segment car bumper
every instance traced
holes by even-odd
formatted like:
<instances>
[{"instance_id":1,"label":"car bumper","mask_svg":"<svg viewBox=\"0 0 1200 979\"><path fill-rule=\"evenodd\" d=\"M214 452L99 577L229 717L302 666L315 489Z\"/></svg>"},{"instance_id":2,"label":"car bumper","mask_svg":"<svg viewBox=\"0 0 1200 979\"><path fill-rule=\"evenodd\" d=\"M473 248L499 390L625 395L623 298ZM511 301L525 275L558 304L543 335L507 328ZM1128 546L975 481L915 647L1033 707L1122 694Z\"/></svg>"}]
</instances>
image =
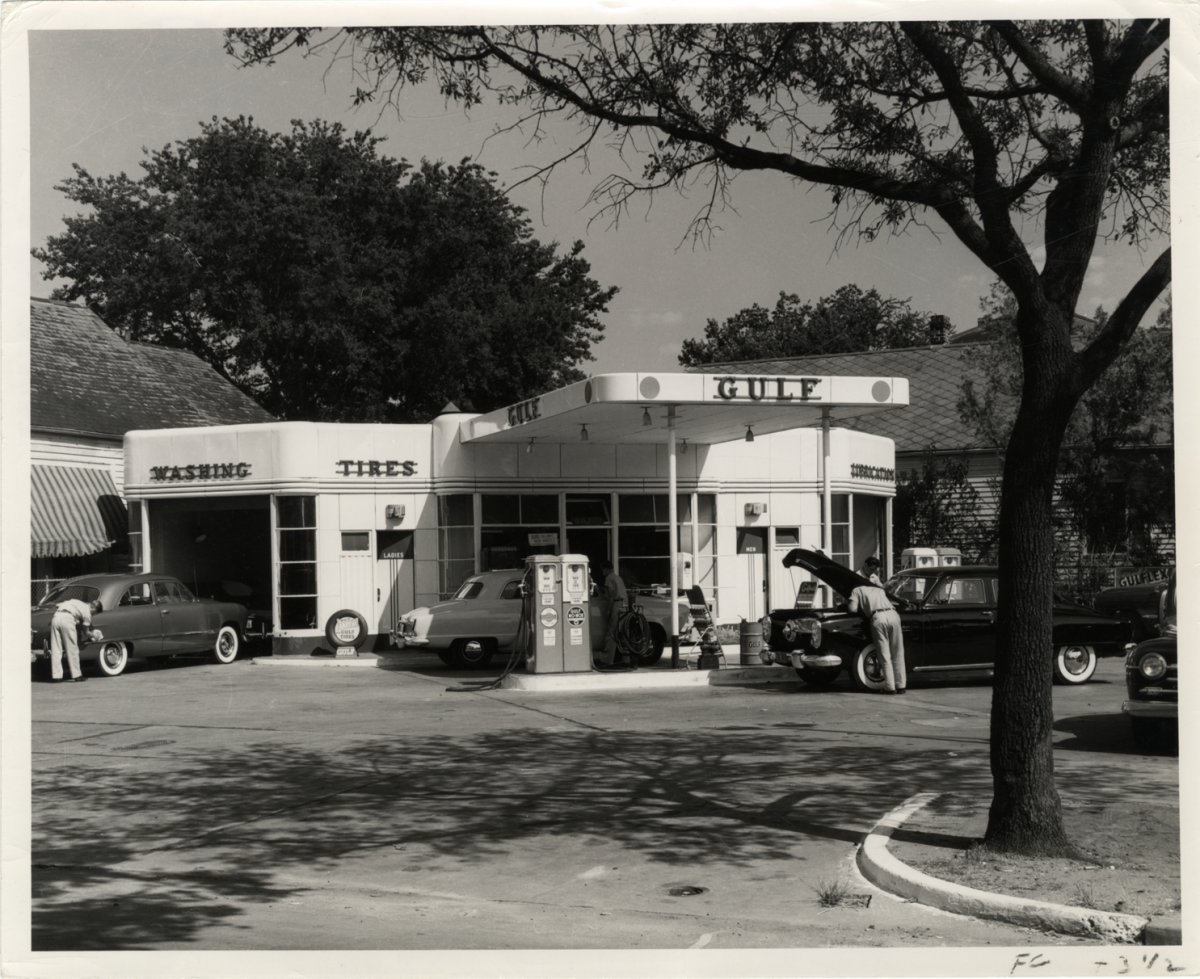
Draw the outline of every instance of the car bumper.
<instances>
[{"instance_id":1,"label":"car bumper","mask_svg":"<svg viewBox=\"0 0 1200 979\"><path fill-rule=\"evenodd\" d=\"M1176 702L1160 701L1126 700L1122 706L1122 712L1132 717L1168 720L1176 720L1178 716L1178 706Z\"/></svg>"},{"instance_id":2,"label":"car bumper","mask_svg":"<svg viewBox=\"0 0 1200 979\"><path fill-rule=\"evenodd\" d=\"M798 652L791 652L789 658L792 666L796 668L841 668L842 662L841 657L836 654L822 654Z\"/></svg>"}]
</instances>

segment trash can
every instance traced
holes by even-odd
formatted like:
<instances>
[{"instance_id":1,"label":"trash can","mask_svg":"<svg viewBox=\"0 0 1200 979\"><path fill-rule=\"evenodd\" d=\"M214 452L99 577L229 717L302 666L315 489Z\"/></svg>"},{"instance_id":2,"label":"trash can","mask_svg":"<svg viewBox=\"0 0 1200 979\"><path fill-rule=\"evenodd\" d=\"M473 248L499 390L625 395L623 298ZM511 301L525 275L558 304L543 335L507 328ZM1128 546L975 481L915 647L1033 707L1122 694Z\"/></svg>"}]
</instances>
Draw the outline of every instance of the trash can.
<instances>
[{"instance_id":1,"label":"trash can","mask_svg":"<svg viewBox=\"0 0 1200 979\"><path fill-rule=\"evenodd\" d=\"M762 623L758 621L742 621L740 627L740 666L763 665L759 654L763 647Z\"/></svg>"}]
</instances>

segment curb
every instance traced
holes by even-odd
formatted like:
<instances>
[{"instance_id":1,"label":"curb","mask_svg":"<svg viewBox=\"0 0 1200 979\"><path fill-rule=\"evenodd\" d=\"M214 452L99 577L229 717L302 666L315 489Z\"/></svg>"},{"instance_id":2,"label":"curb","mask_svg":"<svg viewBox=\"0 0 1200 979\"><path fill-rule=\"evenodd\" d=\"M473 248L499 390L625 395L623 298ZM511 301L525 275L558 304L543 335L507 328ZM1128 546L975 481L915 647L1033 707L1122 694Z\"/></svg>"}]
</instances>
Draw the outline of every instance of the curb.
<instances>
[{"instance_id":1,"label":"curb","mask_svg":"<svg viewBox=\"0 0 1200 979\"><path fill-rule=\"evenodd\" d=\"M897 896L953 913L998 920L1033 928L1102 939L1109 943L1136 944L1143 942L1149 921L1143 917L1017 898L969 888L929 876L899 861L887 848L889 837L911 816L937 797L939 793L919 793L894 809L881 819L866 836L857 853L858 868L870 882Z\"/></svg>"}]
</instances>

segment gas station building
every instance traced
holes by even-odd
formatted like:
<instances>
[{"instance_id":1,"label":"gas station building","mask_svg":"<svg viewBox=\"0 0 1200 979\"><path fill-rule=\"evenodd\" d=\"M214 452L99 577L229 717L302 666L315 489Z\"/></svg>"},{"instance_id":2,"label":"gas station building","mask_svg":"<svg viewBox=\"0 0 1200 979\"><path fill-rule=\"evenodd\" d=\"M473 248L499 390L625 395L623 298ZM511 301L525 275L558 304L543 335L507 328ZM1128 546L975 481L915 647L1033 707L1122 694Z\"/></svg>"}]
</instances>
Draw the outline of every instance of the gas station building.
<instances>
[{"instance_id":1,"label":"gas station building","mask_svg":"<svg viewBox=\"0 0 1200 979\"><path fill-rule=\"evenodd\" d=\"M429 424L361 424L282 422L128 432L123 449L133 567L173 574L188 584L233 582L251 598L239 599L270 616L276 654L305 654L327 646L325 624L336 611L351 609L366 619L373 648L387 648L389 632L403 613L446 597L472 572L521 566L530 554L583 554L593 566L609 560L634 587L702 587L718 621L755 620L772 607L792 606L802 571L782 568L781 556L796 545L820 549L852 568L874 553L889 571L896 456L892 440L836 426L839 420L908 405L906 378L672 373L602 374L492 412L477 415L449 408Z\"/></svg>"}]
</instances>

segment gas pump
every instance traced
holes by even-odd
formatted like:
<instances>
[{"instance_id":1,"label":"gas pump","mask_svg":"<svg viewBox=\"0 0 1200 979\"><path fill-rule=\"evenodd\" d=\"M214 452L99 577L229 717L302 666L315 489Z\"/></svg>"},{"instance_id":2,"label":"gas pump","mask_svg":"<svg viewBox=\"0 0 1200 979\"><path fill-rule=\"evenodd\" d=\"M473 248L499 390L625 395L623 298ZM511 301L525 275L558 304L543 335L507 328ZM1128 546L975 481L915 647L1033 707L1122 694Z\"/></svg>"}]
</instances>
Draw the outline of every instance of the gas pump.
<instances>
[{"instance_id":1,"label":"gas pump","mask_svg":"<svg viewBox=\"0 0 1200 979\"><path fill-rule=\"evenodd\" d=\"M534 673L588 672L591 668L591 653L588 600L590 585L586 555L532 555L526 558L532 592L527 597L526 605L527 623L531 638L527 666Z\"/></svg>"}]
</instances>

